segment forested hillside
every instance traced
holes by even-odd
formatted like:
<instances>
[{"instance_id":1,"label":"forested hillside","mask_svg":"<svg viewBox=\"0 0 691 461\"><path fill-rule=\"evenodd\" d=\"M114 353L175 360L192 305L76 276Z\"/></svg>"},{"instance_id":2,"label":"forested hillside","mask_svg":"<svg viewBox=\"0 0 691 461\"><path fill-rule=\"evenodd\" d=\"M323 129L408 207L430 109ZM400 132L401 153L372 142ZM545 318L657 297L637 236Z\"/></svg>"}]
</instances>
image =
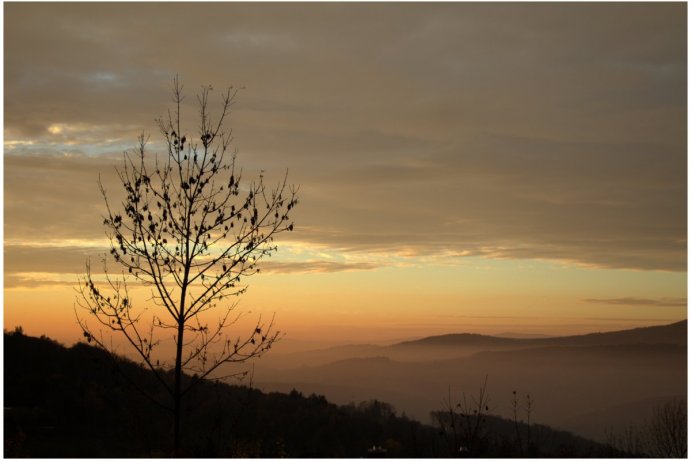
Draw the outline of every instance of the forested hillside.
<instances>
[{"instance_id":1,"label":"forested hillside","mask_svg":"<svg viewBox=\"0 0 691 461\"><path fill-rule=\"evenodd\" d=\"M296 390L287 394L261 392L248 386L205 382L191 394L184 415L184 455L194 457L445 457L463 454L474 456L570 456L585 457L617 454L608 447L542 426L517 424L489 415L467 415L465 424L476 429L472 434L461 434L462 421L453 431L442 413L437 414L440 425L432 427L399 415L391 405L377 401L338 406L317 395L305 396ZM5 335L5 457L133 457L170 455L171 415L153 401L166 402L152 373L120 358L115 362L101 351L86 344L77 344L68 349L46 337L33 338L16 331ZM532 434L530 439L517 440L521 434Z\"/></svg>"}]
</instances>

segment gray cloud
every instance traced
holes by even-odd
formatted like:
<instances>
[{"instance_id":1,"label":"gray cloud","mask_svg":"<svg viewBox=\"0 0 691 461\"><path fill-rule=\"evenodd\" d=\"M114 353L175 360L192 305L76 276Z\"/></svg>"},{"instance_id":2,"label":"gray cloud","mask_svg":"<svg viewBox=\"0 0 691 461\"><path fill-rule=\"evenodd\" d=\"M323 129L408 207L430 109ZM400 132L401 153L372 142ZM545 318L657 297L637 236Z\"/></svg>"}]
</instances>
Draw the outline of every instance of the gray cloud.
<instances>
[{"instance_id":1,"label":"gray cloud","mask_svg":"<svg viewBox=\"0 0 691 461\"><path fill-rule=\"evenodd\" d=\"M104 237L102 219L105 209L97 184L99 174L102 174L109 190L113 190L114 165L119 164L116 157L91 157L78 153L68 155L47 154L25 155L6 155L4 160L5 176L4 180L5 188L4 216L6 225L5 232L5 239L23 239L39 242L44 240Z\"/></svg>"},{"instance_id":2,"label":"gray cloud","mask_svg":"<svg viewBox=\"0 0 691 461\"><path fill-rule=\"evenodd\" d=\"M6 274L39 272L46 273L68 273L81 274L85 272L86 262L90 257L93 262L94 270L98 269L99 254L103 255L108 252L102 248L64 247L38 247L11 245L4 245L4 269Z\"/></svg>"},{"instance_id":3,"label":"gray cloud","mask_svg":"<svg viewBox=\"0 0 691 461\"><path fill-rule=\"evenodd\" d=\"M246 83L232 118L241 163L251 172L263 168L278 176L289 166L292 180L301 185L301 204L296 210L297 238L350 251L452 252L493 257L557 259L604 267L685 271L686 259L686 5L680 4L209 4L202 5L106 4L6 5L5 143L5 238L100 238L102 205L95 183L100 172L108 182L119 154L144 129L156 134L152 119L166 111L171 76L179 71L189 92L185 107L193 116L194 91L201 84ZM169 32L204 23L193 36ZM73 128L57 134L48 130L57 123Z\"/></svg>"},{"instance_id":4,"label":"gray cloud","mask_svg":"<svg viewBox=\"0 0 691 461\"><path fill-rule=\"evenodd\" d=\"M651 299L647 298L625 297L621 298L615 298L599 299L595 298L585 299L582 301L588 303L601 304L635 306L666 307L687 307L687 298L659 298Z\"/></svg>"}]
</instances>

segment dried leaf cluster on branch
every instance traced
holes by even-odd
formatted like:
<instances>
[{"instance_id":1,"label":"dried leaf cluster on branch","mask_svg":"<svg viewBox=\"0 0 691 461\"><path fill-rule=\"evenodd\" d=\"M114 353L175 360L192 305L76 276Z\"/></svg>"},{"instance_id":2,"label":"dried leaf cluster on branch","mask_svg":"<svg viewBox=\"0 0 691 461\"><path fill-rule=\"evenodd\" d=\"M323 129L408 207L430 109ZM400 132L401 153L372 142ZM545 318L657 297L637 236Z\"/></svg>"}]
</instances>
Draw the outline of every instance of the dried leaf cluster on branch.
<instances>
[{"instance_id":1,"label":"dried leaf cluster on branch","mask_svg":"<svg viewBox=\"0 0 691 461\"><path fill-rule=\"evenodd\" d=\"M232 131L224 128L237 92L232 87L222 94L219 116L212 118L209 108L210 87L204 87L198 95L199 125L194 137L181 126L182 88L176 77L173 89L174 108L165 119L158 120L160 131L166 141L167 153L161 156L148 152L146 137L142 135L135 150L125 153L122 167L117 170L126 197L117 207L111 202L100 180L99 185L108 210L103 221L110 243L110 256L104 262L104 278L93 275L89 264L79 285L77 303L95 322L76 314L86 340L112 352L110 338L113 333L121 334L176 400L202 378L222 378L215 373L222 364L244 362L267 351L279 337L272 320L265 323L261 318L243 335L234 330L242 313L235 312L238 296L246 290L243 279L259 272L258 263L277 249L272 240L277 234L294 229L289 215L297 203L296 188L287 184L287 174L274 188L266 187L262 173L255 181L245 182L236 164L236 153L231 150ZM153 353L163 339L174 339L176 352L174 365L160 359ZM133 283L149 288L150 298L134 301L128 289ZM196 376L186 389L181 389L180 376L183 371ZM204 312L218 310L218 320L209 323ZM174 369L176 378L172 384L164 377L166 369ZM108 261L116 263L121 273L108 271Z\"/></svg>"}]
</instances>

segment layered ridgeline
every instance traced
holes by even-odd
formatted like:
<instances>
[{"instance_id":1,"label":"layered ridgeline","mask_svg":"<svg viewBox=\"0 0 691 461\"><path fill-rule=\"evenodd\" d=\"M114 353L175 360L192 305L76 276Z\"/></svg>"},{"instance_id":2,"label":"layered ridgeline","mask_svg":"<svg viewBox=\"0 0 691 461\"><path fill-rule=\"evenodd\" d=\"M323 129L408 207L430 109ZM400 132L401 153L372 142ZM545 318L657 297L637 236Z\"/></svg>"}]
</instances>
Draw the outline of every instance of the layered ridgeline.
<instances>
[{"instance_id":1,"label":"layered ridgeline","mask_svg":"<svg viewBox=\"0 0 691 461\"><path fill-rule=\"evenodd\" d=\"M531 337L523 338L465 333L431 336L409 341L400 342L385 346L366 344L352 344L323 348L313 348L285 354L275 351L269 360L272 365L284 368L305 365L318 365L339 360L357 357L387 357L400 361L435 360L467 356L480 351L543 347L552 346L593 346L616 345L661 344L687 346L687 320L666 325L640 328L618 331L568 336L548 337Z\"/></svg>"},{"instance_id":2,"label":"layered ridgeline","mask_svg":"<svg viewBox=\"0 0 691 461\"><path fill-rule=\"evenodd\" d=\"M494 414L512 417L514 390L524 400L529 393L532 401L531 420L568 430L603 442L612 434L648 420L657 406L674 398L687 398L687 321L667 325L574 336L539 338L511 338L469 334L435 336L383 346L367 345L352 345L284 354L278 350L257 363L255 382L264 390L285 390L294 387L322 394L340 404L372 398L387 400L407 414L423 422L432 422L431 410L439 409L450 398L457 401L477 392L487 377L487 391L491 397L490 408Z\"/></svg>"},{"instance_id":3,"label":"layered ridgeline","mask_svg":"<svg viewBox=\"0 0 691 461\"><path fill-rule=\"evenodd\" d=\"M462 347L466 346L487 347L520 347L561 346L592 346L638 344L667 344L685 346L687 342L687 320L669 324L669 325L646 327L610 332L557 337L523 338L500 337L472 334L452 334L428 337L413 341L402 342L394 345L394 348L422 346Z\"/></svg>"},{"instance_id":4,"label":"layered ridgeline","mask_svg":"<svg viewBox=\"0 0 691 461\"><path fill-rule=\"evenodd\" d=\"M613 456L625 454L609 447L544 426L499 418L480 408L480 414L452 411L456 424L452 428L448 412L436 413L436 425L427 425L397 414L392 405L371 399L361 403L338 406L315 394L308 396L297 390L286 393L264 393L250 387L204 382L187 401L183 423L183 455L191 457L393 457L449 457L459 455L498 457L525 456L570 457ZM67 348L47 338L28 337L18 331L4 335L4 454L8 457L145 457L170 455L169 438L173 416L144 396L164 397L153 373L125 359L112 360L100 350L83 343Z\"/></svg>"}]
</instances>

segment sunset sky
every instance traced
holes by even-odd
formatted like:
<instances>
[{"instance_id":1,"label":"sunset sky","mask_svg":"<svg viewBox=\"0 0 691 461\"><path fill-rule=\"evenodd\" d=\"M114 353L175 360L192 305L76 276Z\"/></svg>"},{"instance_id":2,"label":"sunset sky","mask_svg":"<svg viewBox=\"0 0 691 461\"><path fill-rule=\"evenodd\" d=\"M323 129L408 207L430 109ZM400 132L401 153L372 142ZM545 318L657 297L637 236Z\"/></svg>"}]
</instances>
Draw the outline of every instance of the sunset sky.
<instances>
[{"instance_id":1,"label":"sunset sky","mask_svg":"<svg viewBox=\"0 0 691 461\"><path fill-rule=\"evenodd\" d=\"M294 213L296 231L277 240L279 250L261 274L253 277L239 307L257 313L276 313L277 326L294 340L381 341L452 332L567 334L670 323L687 317L687 8L685 3L393 4L160 3L74 4L4 3L4 326L72 343L80 335L73 311L77 276L84 272L86 258L107 252L97 177L115 190L115 168L142 131L151 135L151 150L163 150L154 118L167 113L172 78L178 73L187 93L186 113L194 120L194 94L203 84L243 86L231 117L239 161L249 178L263 169L275 181L288 169L290 181L300 186L300 204Z\"/></svg>"}]
</instances>

